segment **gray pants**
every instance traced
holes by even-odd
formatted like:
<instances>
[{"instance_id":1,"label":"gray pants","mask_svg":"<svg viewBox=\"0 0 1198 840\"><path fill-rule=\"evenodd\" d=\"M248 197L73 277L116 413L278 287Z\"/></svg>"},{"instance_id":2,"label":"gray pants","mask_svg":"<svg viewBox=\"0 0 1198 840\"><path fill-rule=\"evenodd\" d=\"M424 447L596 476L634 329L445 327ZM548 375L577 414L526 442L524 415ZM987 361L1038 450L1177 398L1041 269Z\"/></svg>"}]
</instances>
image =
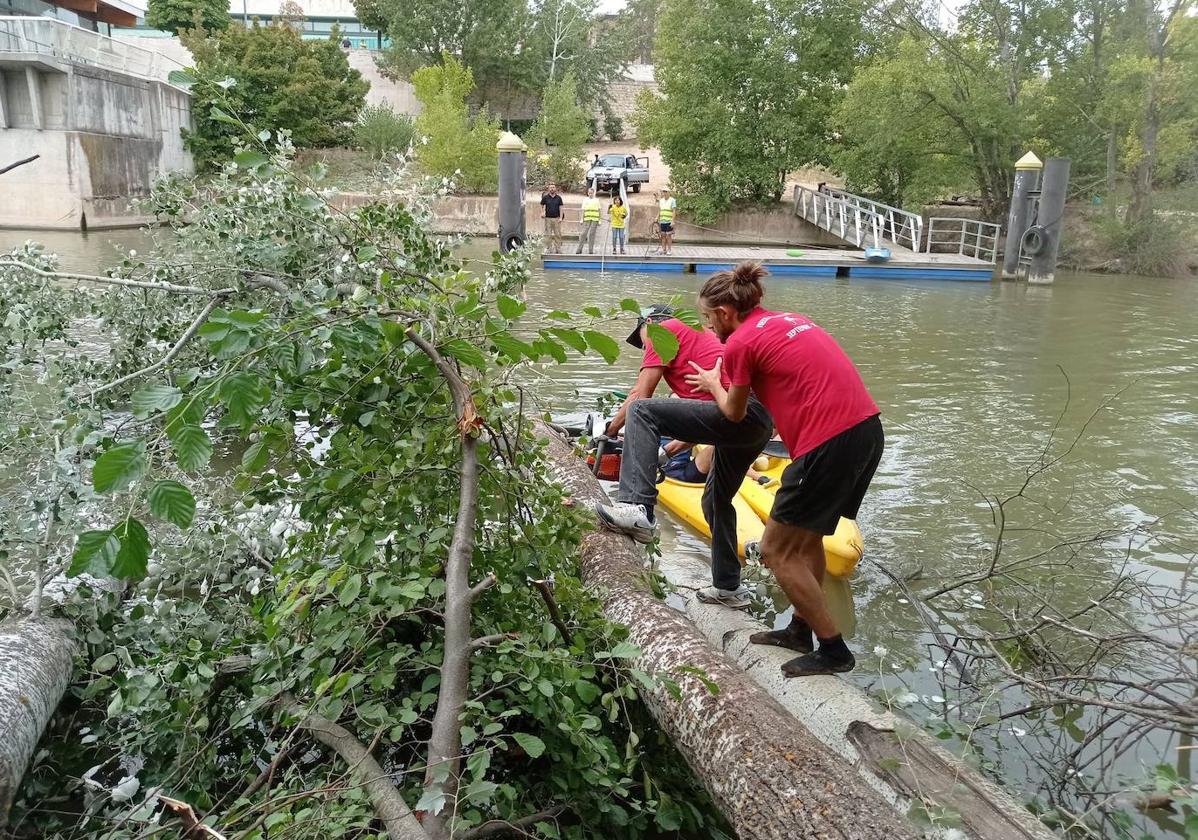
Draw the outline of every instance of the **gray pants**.
<instances>
[{"instance_id":1,"label":"gray pants","mask_svg":"<svg viewBox=\"0 0 1198 840\"><path fill-rule=\"evenodd\" d=\"M594 254L596 235L599 223L595 221L583 221L581 225L576 253L581 254L583 250L584 243L588 245L590 255Z\"/></svg>"},{"instance_id":2,"label":"gray pants","mask_svg":"<svg viewBox=\"0 0 1198 840\"><path fill-rule=\"evenodd\" d=\"M749 468L771 437L773 425L772 418L760 403L751 397L745 419L737 423L728 420L713 401L659 398L635 400L629 408L625 430L618 497L619 501L651 506L656 504L657 454L662 436L693 443L714 445L713 462L701 497L704 515L712 530L712 563L713 585L722 589L734 589L740 584L741 570L737 548L736 512L732 502Z\"/></svg>"}]
</instances>

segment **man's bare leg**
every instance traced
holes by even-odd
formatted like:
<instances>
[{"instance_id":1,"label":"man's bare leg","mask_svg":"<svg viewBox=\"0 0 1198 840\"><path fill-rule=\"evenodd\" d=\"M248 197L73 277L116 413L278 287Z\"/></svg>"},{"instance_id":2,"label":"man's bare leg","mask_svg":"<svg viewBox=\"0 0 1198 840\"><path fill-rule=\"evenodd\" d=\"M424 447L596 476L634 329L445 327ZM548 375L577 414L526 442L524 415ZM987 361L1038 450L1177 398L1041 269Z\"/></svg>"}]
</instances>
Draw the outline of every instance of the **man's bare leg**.
<instances>
[{"instance_id":1,"label":"man's bare leg","mask_svg":"<svg viewBox=\"0 0 1198 840\"><path fill-rule=\"evenodd\" d=\"M805 654L784 666L784 675L793 676L850 670L854 662L828 609L822 589L822 582L826 566L822 533L778 522L771 518L767 523L761 544L762 564L769 567L794 608L794 616L788 628L752 635L751 642L789 648ZM812 653L811 633L820 641L819 651Z\"/></svg>"}]
</instances>

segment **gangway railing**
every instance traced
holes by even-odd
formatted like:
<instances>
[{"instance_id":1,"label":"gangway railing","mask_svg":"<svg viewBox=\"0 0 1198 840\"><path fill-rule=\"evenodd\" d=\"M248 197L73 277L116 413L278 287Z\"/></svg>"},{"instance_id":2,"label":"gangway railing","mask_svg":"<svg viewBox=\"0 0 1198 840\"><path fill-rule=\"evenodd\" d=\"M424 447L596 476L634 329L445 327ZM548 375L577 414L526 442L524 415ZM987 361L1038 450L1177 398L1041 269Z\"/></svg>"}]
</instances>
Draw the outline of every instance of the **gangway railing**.
<instances>
[{"instance_id":1,"label":"gangway railing","mask_svg":"<svg viewBox=\"0 0 1198 840\"><path fill-rule=\"evenodd\" d=\"M55 59L64 63L84 64L145 79L166 82L170 71L183 68L179 63L161 54L55 19L25 16L0 16L0 57L7 53L33 54Z\"/></svg>"},{"instance_id":2,"label":"gangway railing","mask_svg":"<svg viewBox=\"0 0 1198 840\"><path fill-rule=\"evenodd\" d=\"M843 198L851 203L872 211L880 217L882 228L881 234L882 238L896 245L915 251L919 251L923 232L923 217L917 214L841 190L832 189L830 194Z\"/></svg>"},{"instance_id":3,"label":"gangway railing","mask_svg":"<svg viewBox=\"0 0 1198 840\"><path fill-rule=\"evenodd\" d=\"M1001 226L993 223L964 218L933 217L928 220L926 253L955 253L961 256L971 257L994 263L996 259L998 241L1002 230Z\"/></svg>"},{"instance_id":4,"label":"gangway railing","mask_svg":"<svg viewBox=\"0 0 1198 840\"><path fill-rule=\"evenodd\" d=\"M870 246L876 248L882 247L884 220L876 211L852 200L850 194L837 194L812 190L801 185L796 185L794 191L794 212L801 218L859 248Z\"/></svg>"}]
</instances>

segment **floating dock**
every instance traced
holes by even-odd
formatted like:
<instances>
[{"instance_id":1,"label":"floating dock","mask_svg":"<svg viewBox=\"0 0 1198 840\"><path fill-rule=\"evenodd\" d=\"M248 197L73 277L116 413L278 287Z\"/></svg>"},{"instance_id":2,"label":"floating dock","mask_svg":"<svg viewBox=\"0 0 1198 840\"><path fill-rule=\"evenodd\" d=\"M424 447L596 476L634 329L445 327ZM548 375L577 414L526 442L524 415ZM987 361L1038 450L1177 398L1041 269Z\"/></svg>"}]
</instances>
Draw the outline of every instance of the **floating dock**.
<instances>
[{"instance_id":1,"label":"floating dock","mask_svg":"<svg viewBox=\"0 0 1198 840\"><path fill-rule=\"evenodd\" d=\"M994 277L995 267L992 262L956 253L919 253L895 248L886 262L868 262L863 251L854 249L817 248L805 249L801 256L791 256L786 248L776 247L675 245L668 257L652 248L643 254L644 246L634 245L626 255L557 253L542 254L542 263L545 269L626 271L633 272L677 272L707 274L729 269L746 259L762 262L775 276L952 280L989 282Z\"/></svg>"}]
</instances>

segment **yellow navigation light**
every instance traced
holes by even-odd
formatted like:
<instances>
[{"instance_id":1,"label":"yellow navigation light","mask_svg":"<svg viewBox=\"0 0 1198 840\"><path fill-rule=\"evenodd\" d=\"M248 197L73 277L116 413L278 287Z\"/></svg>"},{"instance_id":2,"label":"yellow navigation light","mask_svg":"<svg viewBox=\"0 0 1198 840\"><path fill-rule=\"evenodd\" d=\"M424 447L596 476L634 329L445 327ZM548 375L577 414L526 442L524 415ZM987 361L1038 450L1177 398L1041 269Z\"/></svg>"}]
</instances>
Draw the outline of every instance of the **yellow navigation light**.
<instances>
[{"instance_id":1,"label":"yellow navigation light","mask_svg":"<svg viewBox=\"0 0 1198 840\"><path fill-rule=\"evenodd\" d=\"M517 135L511 132L504 132L499 139L496 145L496 150L500 152L522 152L527 151L527 147Z\"/></svg>"},{"instance_id":2,"label":"yellow navigation light","mask_svg":"<svg viewBox=\"0 0 1198 840\"><path fill-rule=\"evenodd\" d=\"M1043 163L1034 153L1029 151L1015 163L1015 170L1041 170L1043 167Z\"/></svg>"}]
</instances>

